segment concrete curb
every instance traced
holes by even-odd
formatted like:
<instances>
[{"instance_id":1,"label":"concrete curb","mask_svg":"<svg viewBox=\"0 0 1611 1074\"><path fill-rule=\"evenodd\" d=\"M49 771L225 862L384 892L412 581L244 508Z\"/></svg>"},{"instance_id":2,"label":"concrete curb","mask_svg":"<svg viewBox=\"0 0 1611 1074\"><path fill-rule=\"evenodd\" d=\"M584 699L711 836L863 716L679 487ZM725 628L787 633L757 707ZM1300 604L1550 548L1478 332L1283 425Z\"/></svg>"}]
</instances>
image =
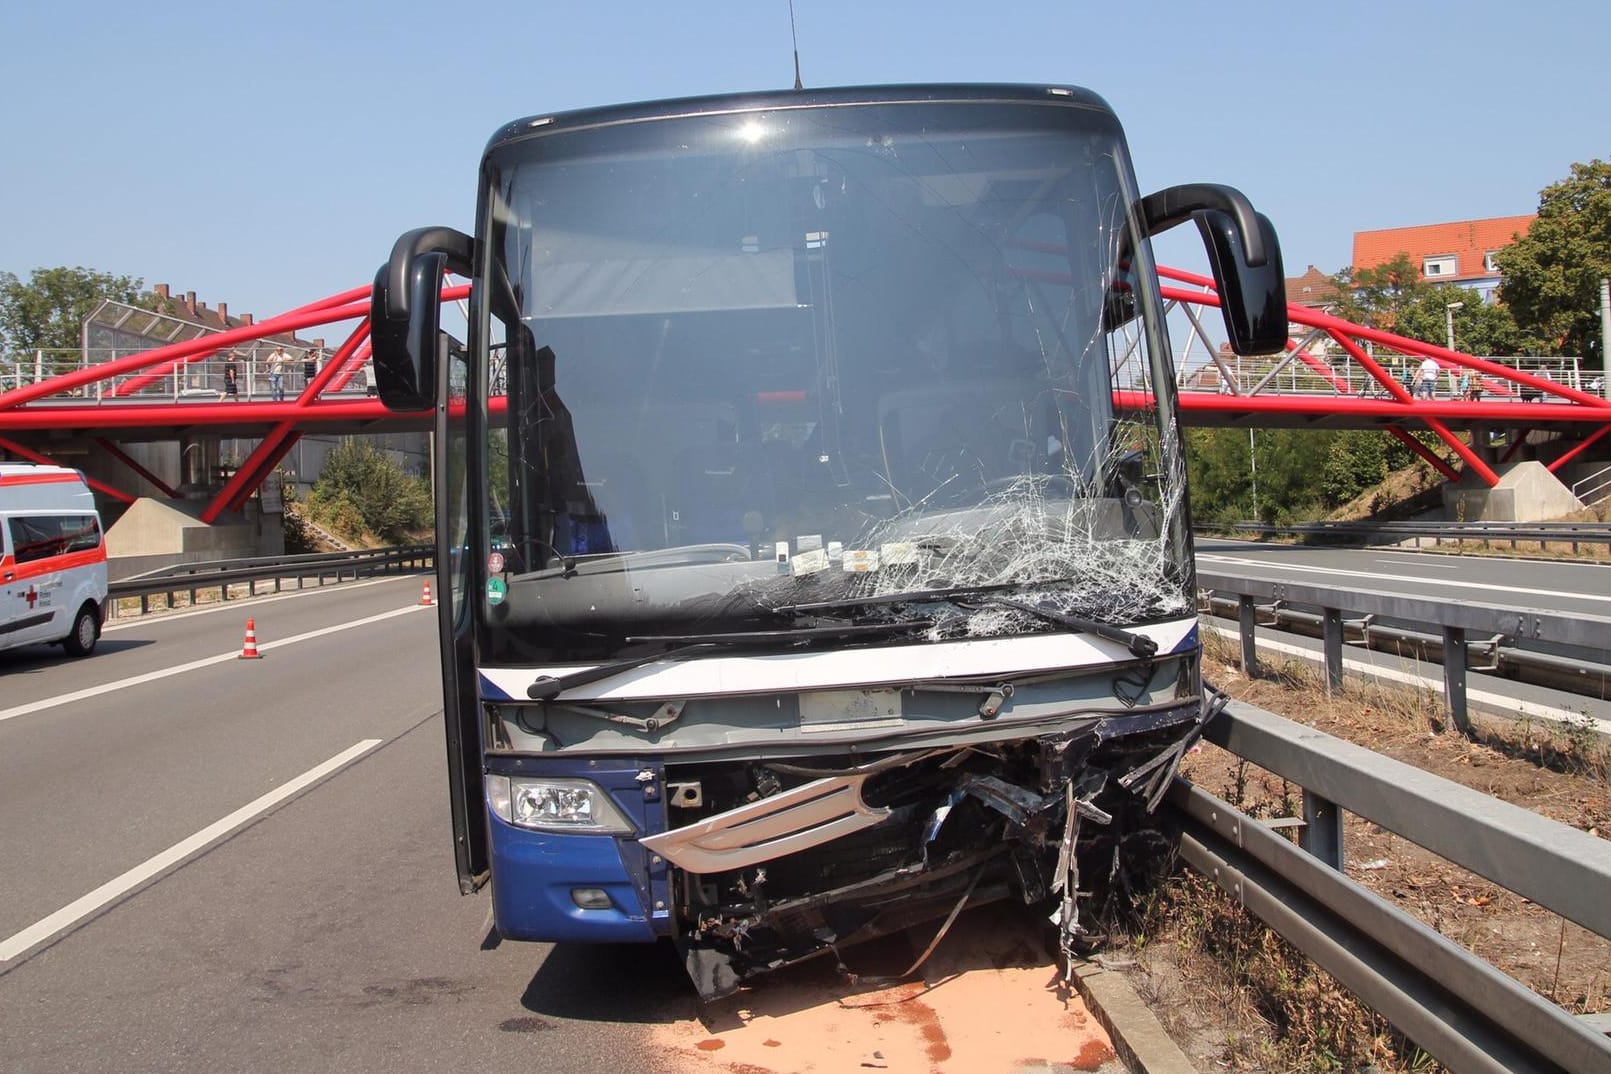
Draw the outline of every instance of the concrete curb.
<instances>
[{"instance_id":1,"label":"concrete curb","mask_svg":"<svg viewBox=\"0 0 1611 1074\"><path fill-rule=\"evenodd\" d=\"M1106 1028L1118 1057L1133 1074L1197 1074L1197 1069L1173 1040L1122 973L1105 969L1093 962L1079 962L1074 965L1073 984L1091 1013Z\"/></svg>"}]
</instances>

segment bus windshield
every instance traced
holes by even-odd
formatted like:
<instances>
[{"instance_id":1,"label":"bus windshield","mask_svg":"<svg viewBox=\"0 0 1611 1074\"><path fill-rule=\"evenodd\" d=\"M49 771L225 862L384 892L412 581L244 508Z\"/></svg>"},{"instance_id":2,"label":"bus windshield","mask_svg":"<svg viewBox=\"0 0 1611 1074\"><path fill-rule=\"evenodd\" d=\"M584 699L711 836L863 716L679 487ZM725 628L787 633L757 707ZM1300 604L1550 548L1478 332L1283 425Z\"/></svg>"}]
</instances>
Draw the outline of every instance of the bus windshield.
<instances>
[{"instance_id":1,"label":"bus windshield","mask_svg":"<svg viewBox=\"0 0 1611 1074\"><path fill-rule=\"evenodd\" d=\"M484 406L478 445L489 571L481 608L493 659L534 662L619 656L645 640L809 626L800 608L956 588L1035 590L1037 605L1121 625L1180 615L1189 609L1180 454L1162 320L1146 242L1132 242L1134 190L1121 132L1108 113L1076 104L930 101L741 110L542 130L491 149L486 168L477 378L504 406ZM935 630L976 636L1047 629L1036 617L996 605L949 617Z\"/></svg>"}]
</instances>

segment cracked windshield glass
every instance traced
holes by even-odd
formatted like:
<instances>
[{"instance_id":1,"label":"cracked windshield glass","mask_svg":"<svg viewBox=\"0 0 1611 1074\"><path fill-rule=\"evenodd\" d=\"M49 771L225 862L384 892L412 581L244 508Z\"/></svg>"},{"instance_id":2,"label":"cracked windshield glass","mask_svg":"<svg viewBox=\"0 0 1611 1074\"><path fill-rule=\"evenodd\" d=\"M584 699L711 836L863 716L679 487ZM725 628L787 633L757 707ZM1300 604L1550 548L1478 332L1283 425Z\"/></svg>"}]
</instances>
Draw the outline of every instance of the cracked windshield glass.
<instances>
[{"instance_id":1,"label":"cracked windshield glass","mask_svg":"<svg viewBox=\"0 0 1611 1074\"><path fill-rule=\"evenodd\" d=\"M882 625L907 641L1057 630L1038 609L1126 626L1187 611L1177 433L1152 403L1153 388L1170 391L1147 247L1129 242L1126 209L1133 195L1116 126L1082 107L952 102L777 110L623 123L524 139L494 153L488 174L489 287L481 373L508 405L489 409L483 429L489 613L495 657L520 662L630 655L634 646Z\"/></svg>"}]
</instances>

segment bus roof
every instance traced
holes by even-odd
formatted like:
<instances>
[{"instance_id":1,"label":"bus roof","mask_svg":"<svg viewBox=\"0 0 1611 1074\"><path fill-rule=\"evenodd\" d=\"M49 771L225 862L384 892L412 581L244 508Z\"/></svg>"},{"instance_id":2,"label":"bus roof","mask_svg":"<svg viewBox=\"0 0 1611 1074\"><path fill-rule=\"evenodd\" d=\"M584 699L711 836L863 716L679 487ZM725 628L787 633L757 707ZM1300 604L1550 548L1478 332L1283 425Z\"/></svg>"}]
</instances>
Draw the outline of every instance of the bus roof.
<instances>
[{"instance_id":1,"label":"bus roof","mask_svg":"<svg viewBox=\"0 0 1611 1074\"><path fill-rule=\"evenodd\" d=\"M489 141L487 149L527 136L548 134L560 130L683 115L714 114L735 111L884 103L985 102L1064 105L1088 108L1112 116L1112 109L1096 92L1077 87L1024 84L952 84L938 83L759 91L638 102L528 116L502 126Z\"/></svg>"}]
</instances>

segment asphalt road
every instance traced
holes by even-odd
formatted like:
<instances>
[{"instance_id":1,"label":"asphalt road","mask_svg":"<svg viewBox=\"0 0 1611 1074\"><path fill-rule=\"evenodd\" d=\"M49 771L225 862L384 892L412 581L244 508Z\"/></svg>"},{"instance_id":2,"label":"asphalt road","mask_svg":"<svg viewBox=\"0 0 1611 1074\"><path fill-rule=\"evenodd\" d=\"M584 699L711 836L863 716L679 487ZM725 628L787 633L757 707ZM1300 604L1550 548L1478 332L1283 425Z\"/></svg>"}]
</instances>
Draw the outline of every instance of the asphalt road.
<instances>
[{"instance_id":1,"label":"asphalt road","mask_svg":"<svg viewBox=\"0 0 1611 1074\"><path fill-rule=\"evenodd\" d=\"M1481 604L1545 608L1611 616L1611 564L1452 555L1379 549L1338 549L1206 539L1196 540L1197 563L1203 569L1343 588L1380 590Z\"/></svg>"},{"instance_id":2,"label":"asphalt road","mask_svg":"<svg viewBox=\"0 0 1611 1074\"><path fill-rule=\"evenodd\" d=\"M580 1073L670 1068L645 1042L649 1023L691 1016L695 1008L679 966L659 948L586 949L498 943L490 937L487 899L459 896L453 871L442 755L434 613L418 607L419 579L401 578L134 622L107 632L97 656L70 662L43 648L0 655L0 955L37 923L233 813L335 758L349 758L332 772L14 956L0 959L0 1071L157 1070L385 1071L535 1067ZM263 660L237 660L246 614L254 614ZM32 706L79 691L109 687L97 696ZM219 662L176 671L213 655Z\"/></svg>"}]
</instances>

